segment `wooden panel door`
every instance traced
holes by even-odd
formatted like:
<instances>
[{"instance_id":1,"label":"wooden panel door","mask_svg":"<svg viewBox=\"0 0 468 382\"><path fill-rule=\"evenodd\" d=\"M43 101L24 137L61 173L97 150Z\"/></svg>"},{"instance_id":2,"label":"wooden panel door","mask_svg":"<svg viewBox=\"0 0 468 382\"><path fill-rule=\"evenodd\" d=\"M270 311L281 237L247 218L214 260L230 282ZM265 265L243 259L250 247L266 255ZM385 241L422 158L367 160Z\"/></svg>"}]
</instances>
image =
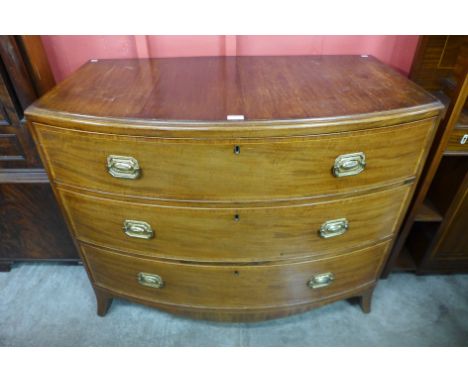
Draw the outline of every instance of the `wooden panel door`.
<instances>
[{"instance_id":1,"label":"wooden panel door","mask_svg":"<svg viewBox=\"0 0 468 382\"><path fill-rule=\"evenodd\" d=\"M13 260L77 260L78 256L59 210L36 150L35 145L24 121L23 110L35 99L53 86L51 73L43 51L39 36L0 36L0 271L9 270Z\"/></svg>"},{"instance_id":2,"label":"wooden panel door","mask_svg":"<svg viewBox=\"0 0 468 382\"><path fill-rule=\"evenodd\" d=\"M16 95L12 86L11 80L0 56L0 168L13 168L36 167L41 167L34 143L24 124L21 105L18 102Z\"/></svg>"}]
</instances>

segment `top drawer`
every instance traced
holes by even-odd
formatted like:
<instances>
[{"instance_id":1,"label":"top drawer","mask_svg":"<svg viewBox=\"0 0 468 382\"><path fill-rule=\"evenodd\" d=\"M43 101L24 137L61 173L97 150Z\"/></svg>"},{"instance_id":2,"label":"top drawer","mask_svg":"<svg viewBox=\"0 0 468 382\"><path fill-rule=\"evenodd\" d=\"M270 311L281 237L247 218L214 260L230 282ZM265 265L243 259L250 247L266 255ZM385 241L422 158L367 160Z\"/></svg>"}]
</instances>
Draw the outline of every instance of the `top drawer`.
<instances>
[{"instance_id":1,"label":"top drawer","mask_svg":"<svg viewBox=\"0 0 468 382\"><path fill-rule=\"evenodd\" d=\"M169 139L102 134L63 129L34 123L38 142L50 169L54 181L72 186L137 197L148 197L172 200L215 201L219 202L277 200L338 194L393 183L413 177L416 173L431 135L435 119L430 119L401 125L346 133L289 138L216 140L208 139Z\"/></svg>"}]
</instances>

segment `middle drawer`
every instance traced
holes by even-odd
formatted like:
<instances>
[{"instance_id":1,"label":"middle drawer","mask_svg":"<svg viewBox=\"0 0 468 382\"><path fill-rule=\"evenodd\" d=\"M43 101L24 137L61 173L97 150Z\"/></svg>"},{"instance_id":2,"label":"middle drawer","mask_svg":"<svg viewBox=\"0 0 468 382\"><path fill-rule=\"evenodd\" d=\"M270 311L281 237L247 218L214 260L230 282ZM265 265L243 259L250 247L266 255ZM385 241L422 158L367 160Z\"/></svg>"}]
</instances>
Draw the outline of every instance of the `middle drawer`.
<instances>
[{"instance_id":1,"label":"middle drawer","mask_svg":"<svg viewBox=\"0 0 468 382\"><path fill-rule=\"evenodd\" d=\"M220 208L180 207L122 201L61 189L60 194L75 234L78 240L129 252L162 258L195 261L226 262L249 262L284 259L341 252L359 246L363 246L388 237L394 233L398 218L407 201L410 184L364 195L310 204L262 207Z\"/></svg>"}]
</instances>

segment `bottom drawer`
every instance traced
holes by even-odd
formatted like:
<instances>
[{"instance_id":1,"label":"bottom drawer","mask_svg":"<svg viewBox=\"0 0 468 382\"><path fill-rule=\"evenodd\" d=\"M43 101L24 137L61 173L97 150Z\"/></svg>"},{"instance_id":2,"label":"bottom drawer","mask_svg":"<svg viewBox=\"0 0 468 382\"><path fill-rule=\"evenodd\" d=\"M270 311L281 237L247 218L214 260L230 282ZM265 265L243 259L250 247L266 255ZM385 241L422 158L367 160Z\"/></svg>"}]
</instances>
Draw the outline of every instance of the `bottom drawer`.
<instances>
[{"instance_id":1,"label":"bottom drawer","mask_svg":"<svg viewBox=\"0 0 468 382\"><path fill-rule=\"evenodd\" d=\"M339 297L375 281L388 247L388 241L372 247L339 256L299 262L273 263L258 265L204 265L161 261L120 254L82 244L82 251L96 286L109 290L117 295L136 299L157 305L169 305L188 308L223 309L260 309L298 305Z\"/></svg>"}]
</instances>

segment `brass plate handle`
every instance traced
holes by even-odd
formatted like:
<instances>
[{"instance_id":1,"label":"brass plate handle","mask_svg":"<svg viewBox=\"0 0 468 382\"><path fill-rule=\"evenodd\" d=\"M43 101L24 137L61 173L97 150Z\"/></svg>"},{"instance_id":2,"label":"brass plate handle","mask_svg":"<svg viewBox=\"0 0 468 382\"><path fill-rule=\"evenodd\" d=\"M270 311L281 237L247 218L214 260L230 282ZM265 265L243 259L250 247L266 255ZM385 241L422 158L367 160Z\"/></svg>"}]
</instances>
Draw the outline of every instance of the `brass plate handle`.
<instances>
[{"instance_id":1,"label":"brass plate handle","mask_svg":"<svg viewBox=\"0 0 468 382\"><path fill-rule=\"evenodd\" d=\"M316 289L328 286L335 280L335 275L331 272L328 272L324 273L315 275L309 280L307 284L310 288L315 289Z\"/></svg>"},{"instance_id":2,"label":"brass plate handle","mask_svg":"<svg viewBox=\"0 0 468 382\"><path fill-rule=\"evenodd\" d=\"M345 218L338 219L326 221L320 228L319 235L323 238L328 238L338 236L343 234L347 231L349 227L349 221Z\"/></svg>"},{"instance_id":3,"label":"brass plate handle","mask_svg":"<svg viewBox=\"0 0 468 382\"><path fill-rule=\"evenodd\" d=\"M131 220L124 220L123 226L123 230L126 235L133 238L150 239L154 237L154 231L149 223L143 221Z\"/></svg>"},{"instance_id":4,"label":"brass plate handle","mask_svg":"<svg viewBox=\"0 0 468 382\"><path fill-rule=\"evenodd\" d=\"M141 272L137 274L137 279L140 284L145 286L157 289L160 289L164 287L164 282L160 275Z\"/></svg>"},{"instance_id":5,"label":"brass plate handle","mask_svg":"<svg viewBox=\"0 0 468 382\"><path fill-rule=\"evenodd\" d=\"M116 178L131 179L135 179L139 178L141 174L140 167L138 162L135 158L131 157L114 155L109 155L107 158L107 165L108 173L112 176Z\"/></svg>"},{"instance_id":6,"label":"brass plate handle","mask_svg":"<svg viewBox=\"0 0 468 382\"><path fill-rule=\"evenodd\" d=\"M335 177L342 177L356 175L364 171L366 164L365 160L366 160L365 154L362 151L357 153L353 153L340 155L336 159L332 170Z\"/></svg>"}]
</instances>

